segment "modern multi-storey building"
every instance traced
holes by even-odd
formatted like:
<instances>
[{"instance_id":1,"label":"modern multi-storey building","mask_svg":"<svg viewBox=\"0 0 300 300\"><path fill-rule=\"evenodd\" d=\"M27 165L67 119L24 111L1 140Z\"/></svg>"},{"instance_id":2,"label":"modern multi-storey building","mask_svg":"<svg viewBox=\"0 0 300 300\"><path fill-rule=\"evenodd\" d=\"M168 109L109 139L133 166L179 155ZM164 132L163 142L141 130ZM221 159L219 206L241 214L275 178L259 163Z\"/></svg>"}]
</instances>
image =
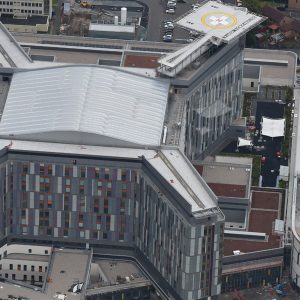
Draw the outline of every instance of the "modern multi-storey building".
<instances>
[{"instance_id":1,"label":"modern multi-storey building","mask_svg":"<svg viewBox=\"0 0 300 300\"><path fill-rule=\"evenodd\" d=\"M156 72L150 69L132 69L108 66L77 65L45 60L35 60L22 49L4 27L0 25L0 39L3 52L0 58L3 67L0 71L2 75L1 89L0 152L0 235L8 241L41 241L63 245L67 244L96 249L118 247L121 256L130 248L147 266L150 271L160 277L159 284L163 292L162 296L168 299L200 299L217 298L221 290L222 241L224 228L224 217L217 205L216 197L187 159L203 155L226 132L233 120L239 116L241 107L241 88L242 54L245 32L260 22L262 18L241 9L210 1L179 20L178 25L198 32L200 36L195 42L159 58ZM86 47L83 53L86 62L90 48ZM79 47L73 46L78 55ZM91 52L102 51L94 48ZM61 46L55 44L56 51ZM54 47L47 44L48 50Z\"/></svg>"},{"instance_id":2,"label":"modern multi-storey building","mask_svg":"<svg viewBox=\"0 0 300 300\"><path fill-rule=\"evenodd\" d=\"M167 82L107 67L87 66L62 66L15 72L11 80L2 82L8 89L7 97L3 97L4 107L0 124L0 134L2 138L1 189L1 221L0 230L3 237L21 237L25 239L43 239L56 242L70 240L89 247L114 246L135 248L159 272L170 287L167 298L184 299L196 299L219 295L222 249L223 215L217 206L216 198L184 155L176 148L160 146L169 89Z\"/></svg>"},{"instance_id":3,"label":"modern multi-storey building","mask_svg":"<svg viewBox=\"0 0 300 300\"><path fill-rule=\"evenodd\" d=\"M48 15L50 18L52 14L52 0L21 0L17 1L0 1L0 13L3 14L12 15L16 15L20 17L21 15L25 16L44 15Z\"/></svg>"}]
</instances>

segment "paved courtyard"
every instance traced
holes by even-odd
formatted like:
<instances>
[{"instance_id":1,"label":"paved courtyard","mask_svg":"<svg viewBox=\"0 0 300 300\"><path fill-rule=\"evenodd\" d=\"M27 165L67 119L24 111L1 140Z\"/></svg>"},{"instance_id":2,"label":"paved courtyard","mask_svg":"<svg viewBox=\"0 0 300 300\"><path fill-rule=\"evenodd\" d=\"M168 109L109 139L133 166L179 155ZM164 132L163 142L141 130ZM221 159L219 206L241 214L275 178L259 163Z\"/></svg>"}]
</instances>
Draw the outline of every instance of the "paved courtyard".
<instances>
[{"instance_id":1,"label":"paved courtyard","mask_svg":"<svg viewBox=\"0 0 300 300\"><path fill-rule=\"evenodd\" d=\"M251 149L244 147L239 148L239 153L245 154L249 154L260 155L265 157L265 162L261 164L261 173L262 179L261 186L266 187L276 187L277 181L277 176L279 175L279 171L280 165L288 165L288 160L285 158L277 158L276 153L281 150L282 143L283 141L283 137L272 138L260 135L261 126L260 121L261 123L262 116L275 119L279 118L283 118L284 114L284 105L282 104L271 102L257 102L256 117L255 125L256 131L253 140L254 147ZM231 153L236 153L237 147L237 143L233 142L226 147L222 152Z\"/></svg>"}]
</instances>

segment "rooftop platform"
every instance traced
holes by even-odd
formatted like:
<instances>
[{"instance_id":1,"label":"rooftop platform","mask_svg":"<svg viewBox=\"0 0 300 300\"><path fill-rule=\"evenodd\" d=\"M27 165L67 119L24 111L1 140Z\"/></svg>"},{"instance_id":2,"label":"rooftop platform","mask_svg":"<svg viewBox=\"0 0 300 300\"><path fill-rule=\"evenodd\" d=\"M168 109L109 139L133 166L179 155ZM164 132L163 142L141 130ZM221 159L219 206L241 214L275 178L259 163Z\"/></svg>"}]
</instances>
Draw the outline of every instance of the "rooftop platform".
<instances>
[{"instance_id":1,"label":"rooftop platform","mask_svg":"<svg viewBox=\"0 0 300 300\"><path fill-rule=\"evenodd\" d=\"M260 49L248 49L246 48L244 52L244 63L248 65L252 65L261 66L260 77L260 84L265 86L269 85L274 86L294 86L295 71L295 67L297 64L297 58L295 53L287 51L276 50Z\"/></svg>"},{"instance_id":2,"label":"rooftop platform","mask_svg":"<svg viewBox=\"0 0 300 300\"><path fill-rule=\"evenodd\" d=\"M56 249L53 253L52 260L50 262L48 276L49 279L47 283L45 288L45 292L48 296L52 296L58 293L67 295L67 299L81 299L81 294L74 294L67 291L74 283L87 283L87 276L89 265L91 258L91 254L89 250L84 251L80 250Z\"/></svg>"},{"instance_id":3,"label":"rooftop platform","mask_svg":"<svg viewBox=\"0 0 300 300\"><path fill-rule=\"evenodd\" d=\"M160 56L147 55L135 54L125 54L125 56L123 62L123 66L126 67L148 68L157 68L159 65L158 60Z\"/></svg>"},{"instance_id":4,"label":"rooftop platform","mask_svg":"<svg viewBox=\"0 0 300 300\"><path fill-rule=\"evenodd\" d=\"M49 300L55 298L59 295L66 295L66 299L71 300L81 300L82 293L76 294L67 291L72 285L72 284L80 282L86 283L87 269L91 258L91 254L89 251L60 249L55 249L48 271L48 280L44 290L38 289L35 290L24 286L3 282L0 283L0 297L8 300L10 295L17 297L24 297L21 299L38 300Z\"/></svg>"},{"instance_id":5,"label":"rooftop platform","mask_svg":"<svg viewBox=\"0 0 300 300\"><path fill-rule=\"evenodd\" d=\"M1 22L4 24L9 24L27 26L34 26L38 24L47 24L48 22L48 16L38 15L33 15L25 17L19 18L17 18L10 14L1 14L0 18L0 22Z\"/></svg>"},{"instance_id":6,"label":"rooftop platform","mask_svg":"<svg viewBox=\"0 0 300 300\"><path fill-rule=\"evenodd\" d=\"M252 192L252 200L247 229L250 232L266 233L268 239L260 241L249 238L225 238L224 243L224 255L227 256L233 255L233 251L238 250L242 253L246 253L277 248L282 246L281 236L275 233L274 232L274 221L281 218L281 210L282 194L270 191L256 190Z\"/></svg>"},{"instance_id":7,"label":"rooftop platform","mask_svg":"<svg viewBox=\"0 0 300 300\"><path fill-rule=\"evenodd\" d=\"M190 30L205 34L223 41L228 42L250 30L264 20L264 18L247 11L247 8L227 5L216 1L208 1L200 6L199 8L195 9L176 20L177 25Z\"/></svg>"},{"instance_id":8,"label":"rooftop platform","mask_svg":"<svg viewBox=\"0 0 300 300\"><path fill-rule=\"evenodd\" d=\"M244 159L240 160L233 157L222 156L218 156L212 161L208 161L210 160L200 162L194 161L193 165L217 196L239 198L245 198L249 197L249 191L251 176L251 160Z\"/></svg>"},{"instance_id":9,"label":"rooftop platform","mask_svg":"<svg viewBox=\"0 0 300 300\"><path fill-rule=\"evenodd\" d=\"M103 260L95 260L92 265L91 272L90 283L86 292L86 295L92 295L96 294L100 295L108 292L112 292L116 290L127 289L144 286L150 286L151 282L144 275L141 271L136 264L130 261L110 260ZM93 280L100 275L101 277L101 281Z\"/></svg>"}]
</instances>

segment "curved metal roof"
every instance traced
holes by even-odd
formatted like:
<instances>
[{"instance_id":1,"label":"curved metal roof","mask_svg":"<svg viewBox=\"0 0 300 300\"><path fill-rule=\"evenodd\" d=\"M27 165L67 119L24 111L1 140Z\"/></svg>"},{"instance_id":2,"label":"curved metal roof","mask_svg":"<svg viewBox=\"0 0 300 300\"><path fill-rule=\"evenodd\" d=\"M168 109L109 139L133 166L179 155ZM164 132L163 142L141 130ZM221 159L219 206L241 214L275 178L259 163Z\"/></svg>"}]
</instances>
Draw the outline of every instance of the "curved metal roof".
<instances>
[{"instance_id":1,"label":"curved metal roof","mask_svg":"<svg viewBox=\"0 0 300 300\"><path fill-rule=\"evenodd\" d=\"M75 132L90 133L135 144L146 145L159 145L160 143L168 96L169 86L168 82L142 76L112 68L85 66L63 66L65 67L46 68L22 72L14 74L9 91L0 124L0 135L12 135L19 136L37 133L58 132Z\"/></svg>"}]
</instances>

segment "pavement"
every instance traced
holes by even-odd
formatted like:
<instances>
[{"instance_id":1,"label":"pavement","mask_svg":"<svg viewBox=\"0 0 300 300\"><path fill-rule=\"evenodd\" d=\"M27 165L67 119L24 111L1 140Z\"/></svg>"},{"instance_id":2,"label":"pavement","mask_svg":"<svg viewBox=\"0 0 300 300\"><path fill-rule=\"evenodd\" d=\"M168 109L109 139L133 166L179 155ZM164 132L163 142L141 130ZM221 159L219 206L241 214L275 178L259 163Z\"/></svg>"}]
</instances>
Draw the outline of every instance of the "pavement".
<instances>
[{"instance_id":1,"label":"pavement","mask_svg":"<svg viewBox=\"0 0 300 300\"><path fill-rule=\"evenodd\" d=\"M290 158L289 157L290 162L290 166L289 171L290 171L289 178L290 178L289 183L289 190L287 199L286 218L285 216L286 224L285 237L287 242L291 242L292 233L291 230L292 226L292 222L293 216L292 218L293 198L294 194L293 192L295 187L294 185L295 183L294 178L297 174L296 173L296 166L295 162L296 162L297 147L298 125L298 121L296 116L294 114L293 128L292 132L294 133L292 137L292 142ZM296 83L294 90L294 98L295 100L294 105L294 109L298 116L300 112L300 83Z\"/></svg>"},{"instance_id":2,"label":"pavement","mask_svg":"<svg viewBox=\"0 0 300 300\"><path fill-rule=\"evenodd\" d=\"M284 288L287 294L285 297L280 296L276 294L276 293L273 289L268 287L256 288L248 289L244 290L240 290L239 289L238 294L242 297L238 298L237 293L231 292L233 293L226 293L222 294L221 293L220 300L234 300L238 299L243 300L277 300L281 299L288 300L300 300L300 296L299 295L296 291L291 288L289 284L287 284Z\"/></svg>"}]
</instances>

